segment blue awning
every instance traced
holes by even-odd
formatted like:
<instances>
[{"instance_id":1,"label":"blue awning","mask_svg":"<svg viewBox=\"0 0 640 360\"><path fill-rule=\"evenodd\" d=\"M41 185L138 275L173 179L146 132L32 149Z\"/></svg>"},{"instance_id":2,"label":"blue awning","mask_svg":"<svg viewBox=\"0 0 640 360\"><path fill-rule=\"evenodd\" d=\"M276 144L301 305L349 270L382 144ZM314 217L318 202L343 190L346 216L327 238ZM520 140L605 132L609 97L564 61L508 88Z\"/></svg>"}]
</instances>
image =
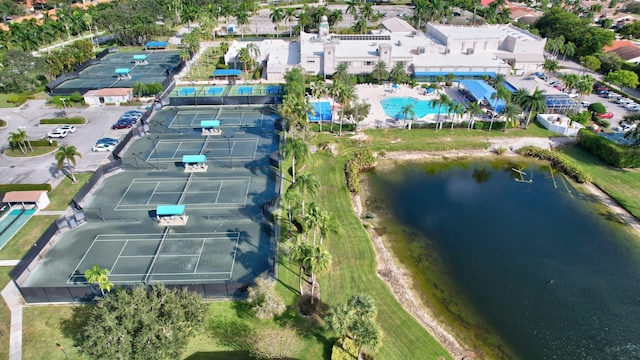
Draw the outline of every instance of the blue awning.
<instances>
[{"instance_id":1,"label":"blue awning","mask_svg":"<svg viewBox=\"0 0 640 360\"><path fill-rule=\"evenodd\" d=\"M242 73L242 71L237 69L217 69L213 72L213 76L240 76Z\"/></svg>"},{"instance_id":2,"label":"blue awning","mask_svg":"<svg viewBox=\"0 0 640 360\"><path fill-rule=\"evenodd\" d=\"M131 69L127 68L116 68L115 70L115 74L118 75L125 75L131 72Z\"/></svg>"},{"instance_id":3,"label":"blue awning","mask_svg":"<svg viewBox=\"0 0 640 360\"><path fill-rule=\"evenodd\" d=\"M147 55L141 54L137 55L134 55L133 58L134 61L140 61L145 60L147 59Z\"/></svg>"},{"instance_id":4,"label":"blue awning","mask_svg":"<svg viewBox=\"0 0 640 360\"><path fill-rule=\"evenodd\" d=\"M220 121L218 120L203 120L200 122L200 126L203 128L208 128L219 127L220 125Z\"/></svg>"},{"instance_id":5,"label":"blue awning","mask_svg":"<svg viewBox=\"0 0 640 360\"><path fill-rule=\"evenodd\" d=\"M470 77L487 75L488 76L493 77L497 76L495 72L465 72L459 71L461 72L416 72L415 71L414 76L418 77L419 76L429 76L433 77L438 76L445 76L449 74L453 74L457 77Z\"/></svg>"},{"instance_id":6,"label":"blue awning","mask_svg":"<svg viewBox=\"0 0 640 360\"><path fill-rule=\"evenodd\" d=\"M496 99L492 99L492 94L496 93L496 90L484 81L480 80L461 80L460 84L464 86L475 98L479 100L486 100L497 113L504 107L504 103L502 100L498 101Z\"/></svg>"},{"instance_id":7,"label":"blue awning","mask_svg":"<svg viewBox=\"0 0 640 360\"><path fill-rule=\"evenodd\" d=\"M168 45L168 43L166 42L157 41L153 41L145 44L145 47L148 48L166 48Z\"/></svg>"},{"instance_id":8,"label":"blue awning","mask_svg":"<svg viewBox=\"0 0 640 360\"><path fill-rule=\"evenodd\" d=\"M206 156L204 155L183 155L182 163L205 163L206 161Z\"/></svg>"},{"instance_id":9,"label":"blue awning","mask_svg":"<svg viewBox=\"0 0 640 360\"><path fill-rule=\"evenodd\" d=\"M156 209L156 215L159 216L179 215L183 215L185 210L185 205L158 205Z\"/></svg>"}]
</instances>

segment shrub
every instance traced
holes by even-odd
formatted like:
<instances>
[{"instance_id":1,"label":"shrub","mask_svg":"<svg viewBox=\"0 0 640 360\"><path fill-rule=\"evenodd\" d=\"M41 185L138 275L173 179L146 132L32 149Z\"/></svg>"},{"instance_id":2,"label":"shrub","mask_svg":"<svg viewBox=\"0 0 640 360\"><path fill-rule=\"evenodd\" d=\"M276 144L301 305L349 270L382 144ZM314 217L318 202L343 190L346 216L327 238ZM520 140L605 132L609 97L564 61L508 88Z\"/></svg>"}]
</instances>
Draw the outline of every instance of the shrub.
<instances>
[{"instance_id":1,"label":"shrub","mask_svg":"<svg viewBox=\"0 0 640 360\"><path fill-rule=\"evenodd\" d=\"M247 302L253 305L253 309L257 317L264 320L269 320L282 314L286 309L284 302L277 293L275 289L276 282L272 279L269 279L267 275L263 274L254 280L254 284L248 288L248 295Z\"/></svg>"},{"instance_id":2,"label":"shrub","mask_svg":"<svg viewBox=\"0 0 640 360\"><path fill-rule=\"evenodd\" d=\"M353 360L357 359L358 353L358 348L350 338L346 338L344 342L344 347L341 346L341 341L339 340L333 345L331 356L331 360Z\"/></svg>"},{"instance_id":3,"label":"shrub","mask_svg":"<svg viewBox=\"0 0 640 360\"><path fill-rule=\"evenodd\" d=\"M571 115L570 118L571 120L581 124L583 125L587 125L590 120L591 122L592 116L592 114L588 111L582 111L582 112Z\"/></svg>"},{"instance_id":4,"label":"shrub","mask_svg":"<svg viewBox=\"0 0 640 360\"><path fill-rule=\"evenodd\" d=\"M6 127L7 126L7 122L1 119L0 120L0 128Z\"/></svg>"},{"instance_id":5,"label":"shrub","mask_svg":"<svg viewBox=\"0 0 640 360\"><path fill-rule=\"evenodd\" d=\"M300 351L303 346L302 340L295 330L287 326L283 328L272 327L266 328L259 328L253 332L248 340L251 347L251 355L260 359L281 359L290 358Z\"/></svg>"},{"instance_id":6,"label":"shrub","mask_svg":"<svg viewBox=\"0 0 640 360\"><path fill-rule=\"evenodd\" d=\"M42 119L40 120L40 124L69 124L71 125L86 124L86 119L81 117L73 117L69 118L58 118Z\"/></svg>"},{"instance_id":7,"label":"shrub","mask_svg":"<svg viewBox=\"0 0 640 360\"><path fill-rule=\"evenodd\" d=\"M80 93L76 91L77 92L72 93L70 97L69 96L69 100L76 103L80 103L84 102L84 98L83 97Z\"/></svg>"},{"instance_id":8,"label":"shrub","mask_svg":"<svg viewBox=\"0 0 640 360\"><path fill-rule=\"evenodd\" d=\"M32 95L22 94L14 94L16 95L12 95L7 98L7 102L19 106L25 103L27 100L36 98Z\"/></svg>"},{"instance_id":9,"label":"shrub","mask_svg":"<svg viewBox=\"0 0 640 360\"><path fill-rule=\"evenodd\" d=\"M360 190L360 173L367 170L372 169L375 165L375 158L370 150L362 150L355 153L352 158L347 161L345 165L346 184L349 191L355 194L358 194Z\"/></svg>"},{"instance_id":10,"label":"shrub","mask_svg":"<svg viewBox=\"0 0 640 360\"><path fill-rule=\"evenodd\" d=\"M599 103L593 103L588 106L588 110L594 113L599 114L603 114L606 112L606 108L603 104Z\"/></svg>"},{"instance_id":11,"label":"shrub","mask_svg":"<svg viewBox=\"0 0 640 360\"><path fill-rule=\"evenodd\" d=\"M216 65L216 69L227 69L229 68L228 65L227 65L223 63L219 63Z\"/></svg>"},{"instance_id":12,"label":"shrub","mask_svg":"<svg viewBox=\"0 0 640 360\"><path fill-rule=\"evenodd\" d=\"M579 183L587 183L591 182L591 176L580 167L553 151L544 149L534 146L526 146L519 149L518 153L523 156L534 157L543 160L549 161L553 167L570 177Z\"/></svg>"},{"instance_id":13,"label":"shrub","mask_svg":"<svg viewBox=\"0 0 640 360\"><path fill-rule=\"evenodd\" d=\"M499 155L500 155L504 154L507 150L507 149L503 147L499 147L495 149L495 153Z\"/></svg>"},{"instance_id":14,"label":"shrub","mask_svg":"<svg viewBox=\"0 0 640 360\"><path fill-rule=\"evenodd\" d=\"M640 148L633 146L627 146L621 145L585 129L584 129L579 132L578 139L578 145L587 151L599 158L606 163L619 168L635 168L640 167Z\"/></svg>"},{"instance_id":15,"label":"shrub","mask_svg":"<svg viewBox=\"0 0 640 360\"><path fill-rule=\"evenodd\" d=\"M46 184L0 184L0 193L3 193L13 191L30 191L35 190L33 191L41 190L49 192L53 190L51 186L52 185L44 183Z\"/></svg>"}]
</instances>

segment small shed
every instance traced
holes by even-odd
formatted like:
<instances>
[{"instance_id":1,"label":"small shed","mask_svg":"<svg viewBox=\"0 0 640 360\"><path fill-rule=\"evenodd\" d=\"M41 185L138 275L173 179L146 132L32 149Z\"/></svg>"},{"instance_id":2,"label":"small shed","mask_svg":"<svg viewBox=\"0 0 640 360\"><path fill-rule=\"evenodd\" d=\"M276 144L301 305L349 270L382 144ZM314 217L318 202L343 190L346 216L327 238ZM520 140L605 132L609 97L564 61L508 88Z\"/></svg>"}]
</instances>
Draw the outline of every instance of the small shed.
<instances>
[{"instance_id":1,"label":"small shed","mask_svg":"<svg viewBox=\"0 0 640 360\"><path fill-rule=\"evenodd\" d=\"M3 198L2 201L11 205L19 205L26 208L35 206L38 209L44 209L49 205L50 201L46 191L12 191L6 193Z\"/></svg>"},{"instance_id":2,"label":"small shed","mask_svg":"<svg viewBox=\"0 0 640 360\"><path fill-rule=\"evenodd\" d=\"M156 209L156 215L159 225L164 226L175 226L186 225L188 217L185 213L185 205L158 205Z\"/></svg>"},{"instance_id":3,"label":"small shed","mask_svg":"<svg viewBox=\"0 0 640 360\"><path fill-rule=\"evenodd\" d=\"M205 155L183 155L182 161L184 165L184 172L206 172L208 167L206 163L207 160Z\"/></svg>"},{"instance_id":4,"label":"small shed","mask_svg":"<svg viewBox=\"0 0 640 360\"><path fill-rule=\"evenodd\" d=\"M201 133L203 136L216 135L220 135L222 134L222 130L220 128L220 121L218 120L202 120L200 123L201 129Z\"/></svg>"},{"instance_id":5,"label":"small shed","mask_svg":"<svg viewBox=\"0 0 640 360\"><path fill-rule=\"evenodd\" d=\"M104 89L92 90L86 92L83 96L86 104L90 106L118 105L129 102L133 99L133 90L130 88L102 88Z\"/></svg>"}]
</instances>

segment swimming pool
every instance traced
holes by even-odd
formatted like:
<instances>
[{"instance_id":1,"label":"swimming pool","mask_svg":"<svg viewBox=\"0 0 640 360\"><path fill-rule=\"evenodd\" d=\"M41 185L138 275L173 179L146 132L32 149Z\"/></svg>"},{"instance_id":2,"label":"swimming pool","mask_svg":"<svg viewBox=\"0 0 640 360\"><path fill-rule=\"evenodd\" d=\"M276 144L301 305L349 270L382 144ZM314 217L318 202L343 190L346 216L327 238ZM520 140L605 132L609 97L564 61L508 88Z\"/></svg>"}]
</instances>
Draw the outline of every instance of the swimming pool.
<instances>
[{"instance_id":1,"label":"swimming pool","mask_svg":"<svg viewBox=\"0 0 640 360\"><path fill-rule=\"evenodd\" d=\"M12 209L6 216L0 220L0 249L15 235L30 218L36 211L36 209L30 209L26 210L20 209Z\"/></svg>"},{"instance_id":2,"label":"swimming pool","mask_svg":"<svg viewBox=\"0 0 640 360\"><path fill-rule=\"evenodd\" d=\"M413 110L415 114L415 118L419 119L427 115L437 114L440 106L433 106L433 100L419 100L409 97L394 97L392 98L387 98L381 101L381 103L386 115L396 119L403 119L402 109L409 104L413 104ZM443 114L447 112L447 107L443 105L440 109L440 113Z\"/></svg>"},{"instance_id":3,"label":"swimming pool","mask_svg":"<svg viewBox=\"0 0 640 360\"><path fill-rule=\"evenodd\" d=\"M323 102L311 101L311 104L314 109L314 113L308 113L308 117L310 122L326 121L330 121L332 118L332 114L330 102L325 101Z\"/></svg>"}]
</instances>

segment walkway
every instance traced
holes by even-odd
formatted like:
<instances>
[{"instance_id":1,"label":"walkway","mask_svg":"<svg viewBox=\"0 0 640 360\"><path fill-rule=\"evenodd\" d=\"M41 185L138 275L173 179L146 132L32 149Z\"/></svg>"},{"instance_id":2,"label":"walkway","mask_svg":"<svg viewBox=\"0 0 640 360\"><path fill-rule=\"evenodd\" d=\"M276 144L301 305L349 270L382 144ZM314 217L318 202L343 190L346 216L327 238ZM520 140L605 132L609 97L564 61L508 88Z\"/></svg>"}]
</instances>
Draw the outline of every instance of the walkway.
<instances>
[{"instance_id":1,"label":"walkway","mask_svg":"<svg viewBox=\"0 0 640 360\"><path fill-rule=\"evenodd\" d=\"M4 289L0 293L10 310L11 314L10 339L9 356L9 360L22 360L22 312L23 304L21 295L17 287L13 281L10 281Z\"/></svg>"}]
</instances>

